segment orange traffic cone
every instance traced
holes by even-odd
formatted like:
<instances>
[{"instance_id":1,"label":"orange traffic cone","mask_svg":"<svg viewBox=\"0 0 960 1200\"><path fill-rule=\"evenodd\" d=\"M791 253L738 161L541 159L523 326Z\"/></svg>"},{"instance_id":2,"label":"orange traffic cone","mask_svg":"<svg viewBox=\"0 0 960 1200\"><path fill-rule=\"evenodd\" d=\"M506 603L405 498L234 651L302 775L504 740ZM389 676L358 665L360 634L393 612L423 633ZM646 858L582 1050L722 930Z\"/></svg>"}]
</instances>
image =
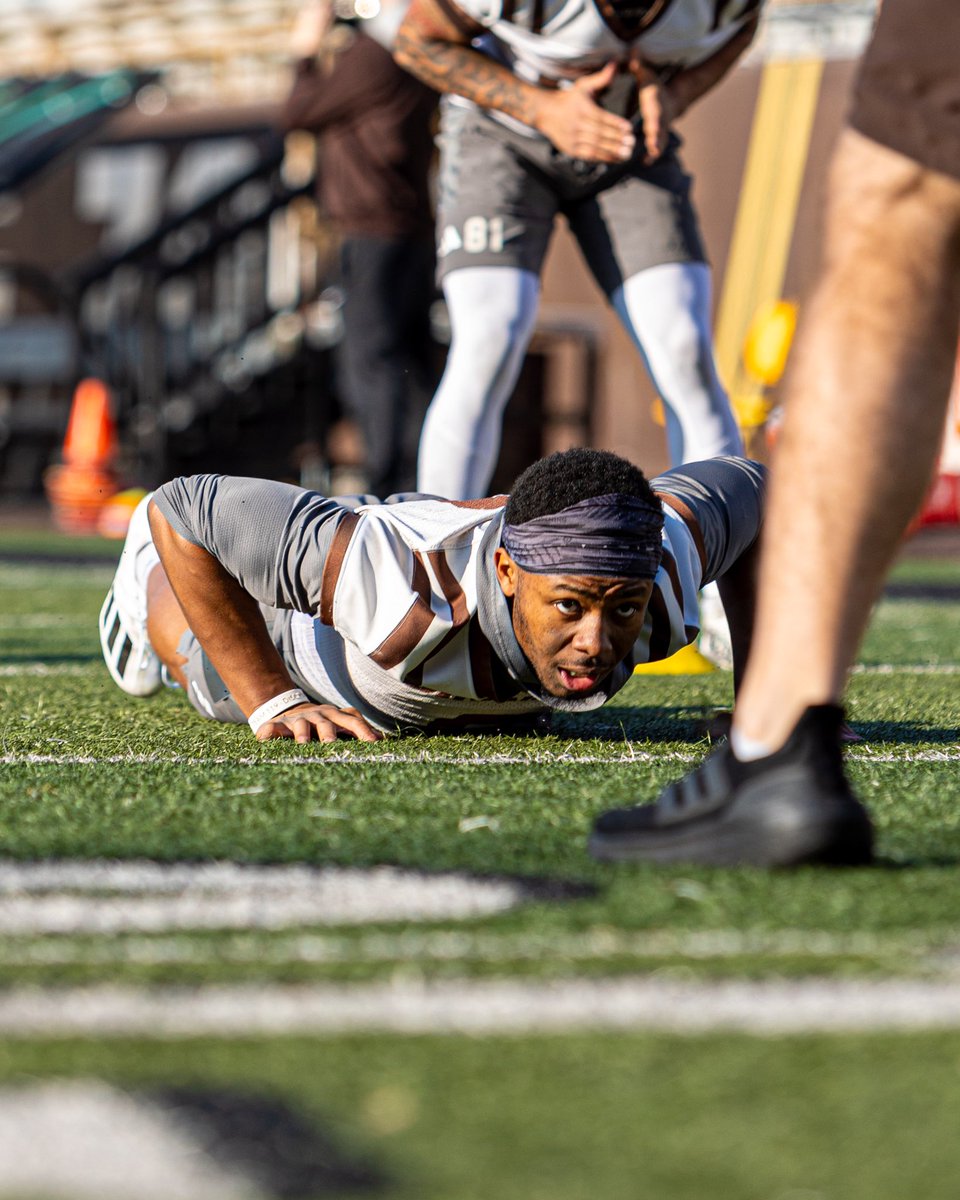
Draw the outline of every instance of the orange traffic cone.
<instances>
[{"instance_id":1,"label":"orange traffic cone","mask_svg":"<svg viewBox=\"0 0 960 1200\"><path fill-rule=\"evenodd\" d=\"M90 378L81 381L75 391L62 451L63 464L50 467L43 478L57 528L69 533L91 533L95 531L100 510L117 489L117 478L112 468L117 449L116 427L113 416L109 389L100 379Z\"/></svg>"}]
</instances>

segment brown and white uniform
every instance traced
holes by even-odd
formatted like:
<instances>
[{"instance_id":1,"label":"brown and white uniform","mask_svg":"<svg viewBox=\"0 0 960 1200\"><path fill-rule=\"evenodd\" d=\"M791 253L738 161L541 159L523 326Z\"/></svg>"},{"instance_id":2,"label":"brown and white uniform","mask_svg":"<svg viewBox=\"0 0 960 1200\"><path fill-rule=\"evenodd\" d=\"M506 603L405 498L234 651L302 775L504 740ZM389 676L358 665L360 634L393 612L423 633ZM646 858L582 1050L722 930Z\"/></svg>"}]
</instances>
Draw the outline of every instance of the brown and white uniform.
<instances>
[{"instance_id":1,"label":"brown and white uniform","mask_svg":"<svg viewBox=\"0 0 960 1200\"><path fill-rule=\"evenodd\" d=\"M584 711L598 707L626 683L636 663L662 659L694 640L698 632L697 593L704 583L724 573L755 541L760 528L764 469L746 459L729 458L685 465L651 481L664 506L663 560L640 639L597 696L563 701L543 693L514 636L509 606L494 573L493 552L500 542L506 496L460 504L429 497L349 506L288 484L214 475L179 478L156 491L153 501L179 534L210 552L263 607L274 640L295 683L317 702L357 708L373 726L388 732L496 726L517 718L531 718L549 708ZM190 632L179 645L187 660L190 701L201 714L223 721L244 722L244 718Z\"/></svg>"}]
</instances>

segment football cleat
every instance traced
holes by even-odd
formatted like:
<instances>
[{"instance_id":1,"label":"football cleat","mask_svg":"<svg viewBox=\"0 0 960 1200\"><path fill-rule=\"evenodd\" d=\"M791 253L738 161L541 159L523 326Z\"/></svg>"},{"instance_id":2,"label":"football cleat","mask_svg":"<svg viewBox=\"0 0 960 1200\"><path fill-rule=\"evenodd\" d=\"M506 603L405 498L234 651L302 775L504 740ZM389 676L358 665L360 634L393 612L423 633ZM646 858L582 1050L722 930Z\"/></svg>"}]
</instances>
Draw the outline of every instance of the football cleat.
<instances>
[{"instance_id":1,"label":"football cleat","mask_svg":"<svg viewBox=\"0 0 960 1200\"><path fill-rule=\"evenodd\" d=\"M162 687L162 666L149 641L146 628L147 614L146 582L151 569L159 560L153 545L147 517L148 495L139 504L132 517L115 576L100 613L99 624L101 647L108 671L119 687L130 695L141 697L152 695Z\"/></svg>"},{"instance_id":2,"label":"football cleat","mask_svg":"<svg viewBox=\"0 0 960 1200\"><path fill-rule=\"evenodd\" d=\"M596 819L588 848L595 858L611 862L689 863L710 866L782 867L811 863L858 865L871 862L873 839L870 817L851 790L843 770L840 741L844 713L835 705L808 707L784 747L767 757L749 762L738 761L726 741L691 774L664 789L656 803L608 811Z\"/></svg>"}]
</instances>

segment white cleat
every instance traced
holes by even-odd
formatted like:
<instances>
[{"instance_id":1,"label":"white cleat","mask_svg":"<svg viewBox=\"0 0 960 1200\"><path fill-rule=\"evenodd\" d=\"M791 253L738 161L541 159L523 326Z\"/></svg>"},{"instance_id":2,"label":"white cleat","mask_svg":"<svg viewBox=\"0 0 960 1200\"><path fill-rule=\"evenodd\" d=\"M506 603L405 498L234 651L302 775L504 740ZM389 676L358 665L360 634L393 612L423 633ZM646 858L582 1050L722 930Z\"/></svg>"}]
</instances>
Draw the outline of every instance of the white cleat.
<instances>
[{"instance_id":1,"label":"white cleat","mask_svg":"<svg viewBox=\"0 0 960 1200\"><path fill-rule=\"evenodd\" d=\"M130 695L141 697L152 695L162 687L162 664L150 644L146 629L147 611L146 583L150 572L159 560L151 536L147 515L149 495L140 502L132 516L116 573L101 610L99 620L101 648L108 671L119 687Z\"/></svg>"}]
</instances>

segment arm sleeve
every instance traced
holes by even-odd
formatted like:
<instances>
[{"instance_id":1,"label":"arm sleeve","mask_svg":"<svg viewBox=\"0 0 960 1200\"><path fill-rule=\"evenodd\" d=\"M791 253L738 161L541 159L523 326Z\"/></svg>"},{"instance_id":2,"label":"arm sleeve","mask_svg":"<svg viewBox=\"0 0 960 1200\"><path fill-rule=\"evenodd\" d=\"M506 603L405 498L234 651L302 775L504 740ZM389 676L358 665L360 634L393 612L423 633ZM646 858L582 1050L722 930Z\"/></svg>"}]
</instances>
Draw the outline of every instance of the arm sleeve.
<instances>
[{"instance_id":1,"label":"arm sleeve","mask_svg":"<svg viewBox=\"0 0 960 1200\"><path fill-rule=\"evenodd\" d=\"M714 459L681 465L651 480L652 489L681 513L690 528L704 563L703 584L708 583L723 575L756 540L761 529L767 472L765 467L754 461L737 457L722 457Z\"/></svg>"},{"instance_id":2,"label":"arm sleeve","mask_svg":"<svg viewBox=\"0 0 960 1200\"><path fill-rule=\"evenodd\" d=\"M247 592L263 604L314 614L319 610L323 567L339 520L348 510L333 500L288 484L255 479L208 474L176 479L156 490L153 502L177 533L190 542L208 551Z\"/></svg>"}]
</instances>

